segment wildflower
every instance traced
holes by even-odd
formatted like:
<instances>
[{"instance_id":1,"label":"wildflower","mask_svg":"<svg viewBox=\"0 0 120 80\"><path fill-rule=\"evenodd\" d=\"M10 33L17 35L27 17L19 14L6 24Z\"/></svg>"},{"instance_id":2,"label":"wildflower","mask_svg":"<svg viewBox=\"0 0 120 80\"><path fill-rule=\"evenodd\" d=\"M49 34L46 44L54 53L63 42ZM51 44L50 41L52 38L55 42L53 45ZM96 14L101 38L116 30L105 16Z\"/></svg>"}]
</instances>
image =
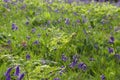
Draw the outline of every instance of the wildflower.
<instances>
[{"instance_id":1,"label":"wildflower","mask_svg":"<svg viewBox=\"0 0 120 80\"><path fill-rule=\"evenodd\" d=\"M15 76L19 76L20 70L19 66L16 66Z\"/></svg>"},{"instance_id":2,"label":"wildflower","mask_svg":"<svg viewBox=\"0 0 120 80\"><path fill-rule=\"evenodd\" d=\"M36 29L34 27L32 30L32 33L35 33Z\"/></svg>"},{"instance_id":3,"label":"wildflower","mask_svg":"<svg viewBox=\"0 0 120 80\"><path fill-rule=\"evenodd\" d=\"M30 54L27 54L26 56L26 60L30 60Z\"/></svg>"},{"instance_id":4,"label":"wildflower","mask_svg":"<svg viewBox=\"0 0 120 80\"><path fill-rule=\"evenodd\" d=\"M65 61L67 60L67 58L63 53L62 55L62 60Z\"/></svg>"},{"instance_id":5,"label":"wildflower","mask_svg":"<svg viewBox=\"0 0 120 80\"><path fill-rule=\"evenodd\" d=\"M37 45L38 43L39 45L39 41L37 40L32 43Z\"/></svg>"},{"instance_id":6,"label":"wildflower","mask_svg":"<svg viewBox=\"0 0 120 80\"><path fill-rule=\"evenodd\" d=\"M57 9L53 10L57 13L60 11Z\"/></svg>"},{"instance_id":7,"label":"wildflower","mask_svg":"<svg viewBox=\"0 0 120 80\"><path fill-rule=\"evenodd\" d=\"M11 44L11 40L8 40L7 43L10 44Z\"/></svg>"},{"instance_id":8,"label":"wildflower","mask_svg":"<svg viewBox=\"0 0 120 80\"><path fill-rule=\"evenodd\" d=\"M7 77L9 76L12 69L12 67L10 68L8 68L5 74L6 78Z\"/></svg>"},{"instance_id":9,"label":"wildflower","mask_svg":"<svg viewBox=\"0 0 120 80\"><path fill-rule=\"evenodd\" d=\"M103 74L99 77L101 77L101 80L105 80L105 76Z\"/></svg>"},{"instance_id":10,"label":"wildflower","mask_svg":"<svg viewBox=\"0 0 120 80\"><path fill-rule=\"evenodd\" d=\"M65 20L65 24L69 25L70 21L67 17Z\"/></svg>"},{"instance_id":11,"label":"wildflower","mask_svg":"<svg viewBox=\"0 0 120 80\"><path fill-rule=\"evenodd\" d=\"M78 15L77 12L73 12L73 13L76 17Z\"/></svg>"},{"instance_id":12,"label":"wildflower","mask_svg":"<svg viewBox=\"0 0 120 80\"><path fill-rule=\"evenodd\" d=\"M113 51L113 48L108 48L108 52L111 53L113 53L114 49Z\"/></svg>"},{"instance_id":13,"label":"wildflower","mask_svg":"<svg viewBox=\"0 0 120 80\"><path fill-rule=\"evenodd\" d=\"M59 74L62 75L65 71L65 66L61 66Z\"/></svg>"},{"instance_id":14,"label":"wildflower","mask_svg":"<svg viewBox=\"0 0 120 80\"><path fill-rule=\"evenodd\" d=\"M75 63L79 62L78 61L77 55L74 55L73 58L73 62Z\"/></svg>"},{"instance_id":15,"label":"wildflower","mask_svg":"<svg viewBox=\"0 0 120 80\"><path fill-rule=\"evenodd\" d=\"M18 28L14 22L12 25L12 30L17 30Z\"/></svg>"},{"instance_id":16,"label":"wildflower","mask_svg":"<svg viewBox=\"0 0 120 80\"><path fill-rule=\"evenodd\" d=\"M70 63L69 67L72 68L76 66L77 62L74 62Z\"/></svg>"},{"instance_id":17,"label":"wildflower","mask_svg":"<svg viewBox=\"0 0 120 80\"><path fill-rule=\"evenodd\" d=\"M30 38L30 36L25 37L29 40Z\"/></svg>"},{"instance_id":18,"label":"wildflower","mask_svg":"<svg viewBox=\"0 0 120 80\"><path fill-rule=\"evenodd\" d=\"M23 79L25 74L23 73L19 75L17 80L22 80Z\"/></svg>"},{"instance_id":19,"label":"wildflower","mask_svg":"<svg viewBox=\"0 0 120 80\"><path fill-rule=\"evenodd\" d=\"M99 2L104 2L106 0L99 0Z\"/></svg>"},{"instance_id":20,"label":"wildflower","mask_svg":"<svg viewBox=\"0 0 120 80\"><path fill-rule=\"evenodd\" d=\"M29 23L29 21L25 21L27 22L24 24L28 25Z\"/></svg>"},{"instance_id":21,"label":"wildflower","mask_svg":"<svg viewBox=\"0 0 120 80\"><path fill-rule=\"evenodd\" d=\"M61 80L58 78L54 78L54 80Z\"/></svg>"},{"instance_id":22,"label":"wildflower","mask_svg":"<svg viewBox=\"0 0 120 80\"><path fill-rule=\"evenodd\" d=\"M111 36L109 40L109 43L113 44L114 42L114 37Z\"/></svg>"},{"instance_id":23,"label":"wildflower","mask_svg":"<svg viewBox=\"0 0 120 80\"><path fill-rule=\"evenodd\" d=\"M84 71L85 71L87 67L86 64L85 65L82 61L79 65L78 63L78 68L83 70Z\"/></svg>"},{"instance_id":24,"label":"wildflower","mask_svg":"<svg viewBox=\"0 0 120 80\"><path fill-rule=\"evenodd\" d=\"M76 20L77 23L81 23L80 22L79 18L78 20Z\"/></svg>"},{"instance_id":25,"label":"wildflower","mask_svg":"<svg viewBox=\"0 0 120 80\"><path fill-rule=\"evenodd\" d=\"M6 75L6 80L11 80L11 76L9 74L7 77Z\"/></svg>"},{"instance_id":26,"label":"wildflower","mask_svg":"<svg viewBox=\"0 0 120 80\"><path fill-rule=\"evenodd\" d=\"M6 1L6 3L11 1L9 0L4 0L5 3Z\"/></svg>"},{"instance_id":27,"label":"wildflower","mask_svg":"<svg viewBox=\"0 0 120 80\"><path fill-rule=\"evenodd\" d=\"M26 4L25 4L21 6L21 9L25 9L26 8Z\"/></svg>"},{"instance_id":28,"label":"wildflower","mask_svg":"<svg viewBox=\"0 0 120 80\"><path fill-rule=\"evenodd\" d=\"M120 54L115 54L114 56L118 59L120 60Z\"/></svg>"},{"instance_id":29,"label":"wildflower","mask_svg":"<svg viewBox=\"0 0 120 80\"><path fill-rule=\"evenodd\" d=\"M68 0L68 2L70 5L73 1L74 0Z\"/></svg>"}]
</instances>

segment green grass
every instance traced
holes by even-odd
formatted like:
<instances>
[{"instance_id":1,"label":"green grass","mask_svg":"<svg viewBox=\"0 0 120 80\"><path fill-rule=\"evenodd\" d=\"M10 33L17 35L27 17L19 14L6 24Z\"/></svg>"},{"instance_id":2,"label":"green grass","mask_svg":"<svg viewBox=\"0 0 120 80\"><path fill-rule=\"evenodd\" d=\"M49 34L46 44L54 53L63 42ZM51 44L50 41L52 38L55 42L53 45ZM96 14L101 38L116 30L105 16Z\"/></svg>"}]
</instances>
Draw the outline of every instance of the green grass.
<instances>
[{"instance_id":1,"label":"green grass","mask_svg":"<svg viewBox=\"0 0 120 80\"><path fill-rule=\"evenodd\" d=\"M105 80L119 80L120 78L120 40L120 30L117 28L120 28L120 8L112 5L108 3L92 3L88 4L80 3L76 4L75 2L71 4L65 3L54 2L51 4L44 2L40 2L40 0L32 1L26 0L23 2L18 2L14 5L10 3L6 3L0 0L0 80L5 80L6 78L4 75L8 68L13 67L12 71L10 72L11 80L16 80L17 76L14 76L15 69L18 64L20 67L20 73L25 73L23 80L54 80L54 78L60 78L60 80L102 80L101 75L105 75ZM72 62L75 55L77 56L77 61L76 65L72 68L69 66ZM84 70L78 68L78 64L82 62L86 65L86 69ZM110 44L109 41L111 36L113 36L115 40L113 44ZM19 28L16 30L12 30L12 26L13 22ZM114 49L113 53L109 53L108 49L109 47ZM62 56L64 53L64 57L68 57L66 61L62 61ZM30 56L30 60L26 60L26 56L28 53ZM23 5L27 5L24 9L20 9ZM68 20L68 24L64 23L67 18ZM38 40L38 44L33 43ZM91 57L95 60L90 61ZM8 44L8 42L9 41L12 43ZM114 55L119 54L117 57ZM30 24L26 24L27 21ZM32 32L33 29L36 32ZM30 39L26 38L30 36ZM5 7L7 4L8 8ZM64 66L64 68L60 67Z\"/></svg>"}]
</instances>

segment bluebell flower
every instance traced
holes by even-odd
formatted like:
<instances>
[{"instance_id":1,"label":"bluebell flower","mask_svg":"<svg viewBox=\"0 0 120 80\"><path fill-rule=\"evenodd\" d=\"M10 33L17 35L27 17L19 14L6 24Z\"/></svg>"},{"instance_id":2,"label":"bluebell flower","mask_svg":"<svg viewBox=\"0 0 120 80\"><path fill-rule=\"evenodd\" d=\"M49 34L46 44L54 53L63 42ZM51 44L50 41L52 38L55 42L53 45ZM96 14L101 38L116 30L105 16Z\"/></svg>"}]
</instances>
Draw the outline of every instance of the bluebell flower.
<instances>
[{"instance_id":1,"label":"bluebell flower","mask_svg":"<svg viewBox=\"0 0 120 80\"><path fill-rule=\"evenodd\" d=\"M39 41L37 40L32 43L38 45L39 43Z\"/></svg>"},{"instance_id":2,"label":"bluebell flower","mask_svg":"<svg viewBox=\"0 0 120 80\"><path fill-rule=\"evenodd\" d=\"M16 24L14 22L12 25L12 30L17 30L18 28Z\"/></svg>"},{"instance_id":3,"label":"bluebell flower","mask_svg":"<svg viewBox=\"0 0 120 80\"><path fill-rule=\"evenodd\" d=\"M11 67L12 68L8 68L5 74L6 77L10 75L10 73L13 68Z\"/></svg>"},{"instance_id":4,"label":"bluebell flower","mask_svg":"<svg viewBox=\"0 0 120 80\"><path fill-rule=\"evenodd\" d=\"M73 13L76 17L78 15L77 12L73 12Z\"/></svg>"},{"instance_id":5,"label":"bluebell flower","mask_svg":"<svg viewBox=\"0 0 120 80\"><path fill-rule=\"evenodd\" d=\"M11 44L11 40L8 40L7 43L10 44Z\"/></svg>"},{"instance_id":6,"label":"bluebell flower","mask_svg":"<svg viewBox=\"0 0 120 80\"><path fill-rule=\"evenodd\" d=\"M29 40L30 38L30 36L25 37Z\"/></svg>"},{"instance_id":7,"label":"bluebell flower","mask_svg":"<svg viewBox=\"0 0 120 80\"><path fill-rule=\"evenodd\" d=\"M81 62L82 63L78 64L78 68L83 70L84 72L87 68L87 67L85 63Z\"/></svg>"},{"instance_id":8,"label":"bluebell flower","mask_svg":"<svg viewBox=\"0 0 120 80\"><path fill-rule=\"evenodd\" d=\"M24 24L28 25L29 23L29 21L25 21L27 22Z\"/></svg>"},{"instance_id":9,"label":"bluebell flower","mask_svg":"<svg viewBox=\"0 0 120 80\"><path fill-rule=\"evenodd\" d=\"M76 63L78 62L78 58L77 55L74 55L73 58L73 62Z\"/></svg>"},{"instance_id":10,"label":"bluebell flower","mask_svg":"<svg viewBox=\"0 0 120 80\"><path fill-rule=\"evenodd\" d=\"M32 33L35 33L36 31L36 29L34 27L32 30Z\"/></svg>"},{"instance_id":11,"label":"bluebell flower","mask_svg":"<svg viewBox=\"0 0 120 80\"><path fill-rule=\"evenodd\" d=\"M7 3L8 2L10 2L10 0L2 0Z\"/></svg>"},{"instance_id":12,"label":"bluebell flower","mask_svg":"<svg viewBox=\"0 0 120 80\"><path fill-rule=\"evenodd\" d=\"M25 9L26 8L26 4L25 4L21 6L21 9Z\"/></svg>"},{"instance_id":13,"label":"bluebell flower","mask_svg":"<svg viewBox=\"0 0 120 80\"><path fill-rule=\"evenodd\" d=\"M81 23L80 22L79 18L78 20L76 20L77 23Z\"/></svg>"},{"instance_id":14,"label":"bluebell flower","mask_svg":"<svg viewBox=\"0 0 120 80\"><path fill-rule=\"evenodd\" d=\"M65 20L65 24L69 25L70 23L70 21L67 17Z\"/></svg>"},{"instance_id":15,"label":"bluebell flower","mask_svg":"<svg viewBox=\"0 0 120 80\"><path fill-rule=\"evenodd\" d=\"M76 66L77 62L73 62L69 64L69 66L70 68L74 68Z\"/></svg>"},{"instance_id":16,"label":"bluebell flower","mask_svg":"<svg viewBox=\"0 0 120 80\"><path fill-rule=\"evenodd\" d=\"M23 73L19 75L17 80L23 80L25 74Z\"/></svg>"},{"instance_id":17,"label":"bluebell flower","mask_svg":"<svg viewBox=\"0 0 120 80\"><path fill-rule=\"evenodd\" d=\"M73 1L74 0L68 0L68 2L70 5Z\"/></svg>"},{"instance_id":18,"label":"bluebell flower","mask_svg":"<svg viewBox=\"0 0 120 80\"><path fill-rule=\"evenodd\" d=\"M62 55L62 60L65 61L67 60L67 58L63 53Z\"/></svg>"},{"instance_id":19,"label":"bluebell flower","mask_svg":"<svg viewBox=\"0 0 120 80\"><path fill-rule=\"evenodd\" d=\"M114 42L114 37L112 35L109 40L109 43L113 44Z\"/></svg>"},{"instance_id":20,"label":"bluebell flower","mask_svg":"<svg viewBox=\"0 0 120 80\"><path fill-rule=\"evenodd\" d=\"M105 2L105 0L99 0L99 2Z\"/></svg>"},{"instance_id":21,"label":"bluebell flower","mask_svg":"<svg viewBox=\"0 0 120 80\"><path fill-rule=\"evenodd\" d=\"M54 78L54 80L61 80L58 78Z\"/></svg>"},{"instance_id":22,"label":"bluebell flower","mask_svg":"<svg viewBox=\"0 0 120 80\"><path fill-rule=\"evenodd\" d=\"M115 54L114 56L118 59L120 60L120 54Z\"/></svg>"},{"instance_id":23,"label":"bluebell flower","mask_svg":"<svg viewBox=\"0 0 120 80\"><path fill-rule=\"evenodd\" d=\"M30 60L30 54L27 54L26 56L26 60Z\"/></svg>"},{"instance_id":24,"label":"bluebell flower","mask_svg":"<svg viewBox=\"0 0 120 80\"><path fill-rule=\"evenodd\" d=\"M20 70L19 66L16 66L15 74L13 75L18 76L19 76Z\"/></svg>"},{"instance_id":25,"label":"bluebell flower","mask_svg":"<svg viewBox=\"0 0 120 80\"><path fill-rule=\"evenodd\" d=\"M62 75L65 71L65 66L61 66L59 74Z\"/></svg>"},{"instance_id":26,"label":"bluebell flower","mask_svg":"<svg viewBox=\"0 0 120 80\"><path fill-rule=\"evenodd\" d=\"M103 74L99 77L101 77L101 80L105 80L105 76Z\"/></svg>"},{"instance_id":27,"label":"bluebell flower","mask_svg":"<svg viewBox=\"0 0 120 80\"><path fill-rule=\"evenodd\" d=\"M113 51L113 48L108 48L108 52L111 53L113 53L114 49Z\"/></svg>"},{"instance_id":28,"label":"bluebell flower","mask_svg":"<svg viewBox=\"0 0 120 80\"><path fill-rule=\"evenodd\" d=\"M9 74L7 77L6 75L6 80L11 80L11 76Z\"/></svg>"},{"instance_id":29,"label":"bluebell flower","mask_svg":"<svg viewBox=\"0 0 120 80\"><path fill-rule=\"evenodd\" d=\"M53 10L57 13L60 11L57 9Z\"/></svg>"}]
</instances>

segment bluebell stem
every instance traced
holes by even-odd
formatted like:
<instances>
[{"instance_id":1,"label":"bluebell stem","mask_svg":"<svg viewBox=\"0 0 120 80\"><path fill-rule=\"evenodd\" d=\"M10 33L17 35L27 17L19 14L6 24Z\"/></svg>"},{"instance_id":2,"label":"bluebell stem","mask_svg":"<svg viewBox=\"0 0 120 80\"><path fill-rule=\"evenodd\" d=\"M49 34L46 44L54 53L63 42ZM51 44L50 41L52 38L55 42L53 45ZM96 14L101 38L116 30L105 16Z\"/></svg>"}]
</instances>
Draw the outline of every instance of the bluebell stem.
<instances>
[{"instance_id":1,"label":"bluebell stem","mask_svg":"<svg viewBox=\"0 0 120 80\"><path fill-rule=\"evenodd\" d=\"M16 66L15 76L19 76L20 70L19 66L20 65Z\"/></svg>"}]
</instances>

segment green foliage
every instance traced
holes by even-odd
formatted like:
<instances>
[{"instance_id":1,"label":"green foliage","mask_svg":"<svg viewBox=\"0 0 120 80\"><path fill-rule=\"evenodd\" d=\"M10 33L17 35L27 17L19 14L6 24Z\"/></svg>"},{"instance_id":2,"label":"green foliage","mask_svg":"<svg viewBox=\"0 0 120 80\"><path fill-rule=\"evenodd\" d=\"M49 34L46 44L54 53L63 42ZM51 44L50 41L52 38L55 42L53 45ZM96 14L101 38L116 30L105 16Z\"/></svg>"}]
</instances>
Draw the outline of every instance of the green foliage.
<instances>
[{"instance_id":1,"label":"green foliage","mask_svg":"<svg viewBox=\"0 0 120 80\"><path fill-rule=\"evenodd\" d=\"M9 67L14 67L19 65L21 72L25 73L25 76L23 80L53 80L58 77L61 80L101 80L101 75L103 74L107 80L120 80L120 71L119 73L120 67L120 36L120 8L112 5L108 3L94 3L94 2L86 4L84 3L75 3L70 4L62 2L61 3L56 1L51 4L41 0L29 1L31 0L24 0L24 2L19 1L14 4L10 2L6 3L0 0L0 58L0 80L5 80L4 74ZM70 68L70 64L73 62L73 56L77 55L77 59L78 63L72 68ZM85 71L78 68L79 63L84 62L87 67ZM12 23L15 23L18 29L13 31L12 27ZM110 37L115 37L113 43L109 43ZM11 73L12 79L15 79L14 74L15 68ZM30 59L28 61L26 58L27 53L30 55ZM114 49L112 53L109 52L108 48L112 48ZM66 61L62 60L63 56L67 57ZM89 60L92 58L94 60Z\"/></svg>"}]
</instances>

